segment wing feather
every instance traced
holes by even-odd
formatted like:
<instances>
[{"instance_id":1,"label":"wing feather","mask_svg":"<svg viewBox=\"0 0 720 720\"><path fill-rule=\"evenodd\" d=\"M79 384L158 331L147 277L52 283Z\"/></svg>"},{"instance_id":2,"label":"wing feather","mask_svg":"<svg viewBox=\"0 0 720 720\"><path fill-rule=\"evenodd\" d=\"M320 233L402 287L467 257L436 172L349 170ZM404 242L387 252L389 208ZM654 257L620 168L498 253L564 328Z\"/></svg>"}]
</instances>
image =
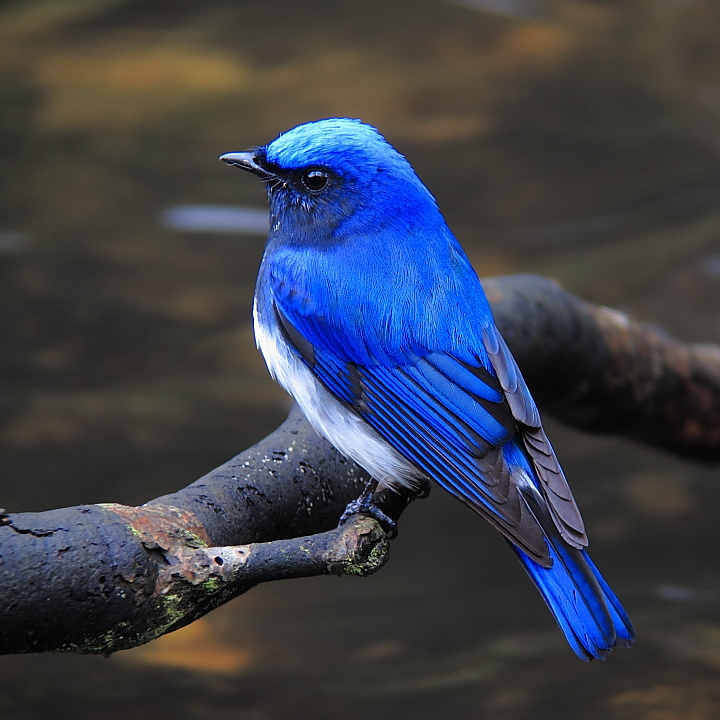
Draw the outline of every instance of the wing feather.
<instances>
[{"instance_id":1,"label":"wing feather","mask_svg":"<svg viewBox=\"0 0 720 720\"><path fill-rule=\"evenodd\" d=\"M539 413L508 347L493 326L483 331L479 355L464 353L462 359L448 352L407 352L405 362L365 364L352 361L352 348L360 340L341 337L316 317L301 316L297 320L303 331L295 324L292 309L275 304L276 321L286 341L298 353L312 373L336 398L361 417L391 445L421 471L486 518L511 541L544 566L550 562L542 530L524 497L536 481L516 465L508 465L503 447L508 443L521 442L539 479L538 489L546 499L552 519L565 539L575 548L587 544L582 521L564 476L540 423Z\"/></svg>"},{"instance_id":2,"label":"wing feather","mask_svg":"<svg viewBox=\"0 0 720 720\"><path fill-rule=\"evenodd\" d=\"M519 431L540 481L540 487L547 501L552 519L563 537L572 547L581 548L588 544L583 521L565 476L542 426L538 410L513 357L503 338L493 326L483 332L483 341L491 362L496 371L513 414L520 424Z\"/></svg>"}]
</instances>

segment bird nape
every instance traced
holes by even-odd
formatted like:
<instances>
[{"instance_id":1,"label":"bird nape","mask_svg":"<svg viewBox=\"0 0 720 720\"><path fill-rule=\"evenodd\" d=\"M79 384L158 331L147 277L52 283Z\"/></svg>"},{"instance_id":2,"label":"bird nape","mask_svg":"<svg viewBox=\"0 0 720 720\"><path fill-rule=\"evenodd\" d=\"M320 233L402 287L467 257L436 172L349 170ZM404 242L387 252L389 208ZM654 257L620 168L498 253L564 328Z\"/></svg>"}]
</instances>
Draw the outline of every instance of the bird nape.
<instances>
[{"instance_id":1,"label":"bird nape","mask_svg":"<svg viewBox=\"0 0 720 720\"><path fill-rule=\"evenodd\" d=\"M273 377L293 396L312 425L346 456L360 464L381 486L414 488L432 479L492 524L505 537L546 602L576 654L582 659L604 658L614 647L631 647L635 633L628 616L586 552L587 539L583 522L565 477L543 429L538 410L511 353L497 329L480 281L439 211L435 200L406 160L374 128L354 119L334 118L303 124L283 134L267 145L220 156L223 161L253 173L265 183L270 207L270 230L257 281L254 305L255 338Z\"/></svg>"}]
</instances>

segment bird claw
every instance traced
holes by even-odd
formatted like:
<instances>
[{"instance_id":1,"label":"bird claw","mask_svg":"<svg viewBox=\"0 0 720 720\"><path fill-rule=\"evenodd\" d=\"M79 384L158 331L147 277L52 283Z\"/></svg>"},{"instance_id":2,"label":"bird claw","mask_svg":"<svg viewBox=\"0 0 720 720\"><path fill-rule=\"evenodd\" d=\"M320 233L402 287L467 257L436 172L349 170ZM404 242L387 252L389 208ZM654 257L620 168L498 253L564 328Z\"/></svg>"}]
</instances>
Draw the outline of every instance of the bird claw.
<instances>
[{"instance_id":1,"label":"bird claw","mask_svg":"<svg viewBox=\"0 0 720 720\"><path fill-rule=\"evenodd\" d=\"M397 523L391 518L375 503L373 494L374 490L377 486L377 482L371 481L365 488L360 496L356 499L348 503L339 521L339 525L343 525L353 516L359 514L364 514L368 515L377 521L384 529L391 539L396 537L398 532Z\"/></svg>"}]
</instances>

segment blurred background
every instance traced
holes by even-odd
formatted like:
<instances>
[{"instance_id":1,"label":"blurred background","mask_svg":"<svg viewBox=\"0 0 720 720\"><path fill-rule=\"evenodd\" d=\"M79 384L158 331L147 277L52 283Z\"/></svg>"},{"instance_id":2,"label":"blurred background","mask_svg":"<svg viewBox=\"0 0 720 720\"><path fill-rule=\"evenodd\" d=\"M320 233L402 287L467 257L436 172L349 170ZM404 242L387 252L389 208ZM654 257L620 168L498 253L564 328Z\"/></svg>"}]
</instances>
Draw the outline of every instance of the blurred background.
<instances>
[{"instance_id":1,"label":"blurred background","mask_svg":"<svg viewBox=\"0 0 720 720\"><path fill-rule=\"evenodd\" d=\"M411 161L432 191L481 276L524 271L549 275L588 300L622 309L687 341L720 342L720 7L715 0L500 0L323 2L319 0L26 0L0 3L0 505L15 512L103 501L137 504L183 486L263 437L283 419L290 404L271 382L253 345L250 310L255 273L262 253L265 200L261 185L216 161L219 154L266 142L298 123L328 116L357 116L377 126ZM548 428L586 518L594 557L638 627L636 649L615 652L606 663L583 664L573 656L538 596L497 533L438 491L405 514L389 565L369 580L323 578L259 587L189 627L149 645L106 658L63 655L0 657L0 718L189 718L237 719L414 718L703 720L720 717L720 587L717 471L613 438L590 437L550 422Z\"/></svg>"}]
</instances>

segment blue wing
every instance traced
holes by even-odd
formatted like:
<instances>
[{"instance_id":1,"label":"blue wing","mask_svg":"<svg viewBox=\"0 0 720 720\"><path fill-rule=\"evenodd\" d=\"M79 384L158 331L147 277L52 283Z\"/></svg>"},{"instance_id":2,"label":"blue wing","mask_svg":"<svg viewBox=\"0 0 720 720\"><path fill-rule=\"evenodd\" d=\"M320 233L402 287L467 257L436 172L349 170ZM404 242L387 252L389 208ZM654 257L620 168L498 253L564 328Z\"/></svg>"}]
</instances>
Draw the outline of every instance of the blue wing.
<instances>
[{"instance_id":1,"label":"blue wing","mask_svg":"<svg viewBox=\"0 0 720 720\"><path fill-rule=\"evenodd\" d=\"M404 352L394 347L392 360L386 355L382 362L368 363L363 338L349 336L347 326L331 325L323 315L302 313L303 305L293 302L299 295L284 294L281 305L276 294L273 305L277 323L286 340L316 377L335 397L363 419L392 446L420 470L487 519L515 545L543 567L552 564L544 532L524 496L535 488L545 497L550 514L563 537L575 548L586 544L582 521L565 479L540 424L538 411L507 347L491 323L483 331L475 348L453 353L427 350L410 343ZM536 472L525 472L520 463L512 461L511 447L522 447L531 459Z\"/></svg>"}]
</instances>

